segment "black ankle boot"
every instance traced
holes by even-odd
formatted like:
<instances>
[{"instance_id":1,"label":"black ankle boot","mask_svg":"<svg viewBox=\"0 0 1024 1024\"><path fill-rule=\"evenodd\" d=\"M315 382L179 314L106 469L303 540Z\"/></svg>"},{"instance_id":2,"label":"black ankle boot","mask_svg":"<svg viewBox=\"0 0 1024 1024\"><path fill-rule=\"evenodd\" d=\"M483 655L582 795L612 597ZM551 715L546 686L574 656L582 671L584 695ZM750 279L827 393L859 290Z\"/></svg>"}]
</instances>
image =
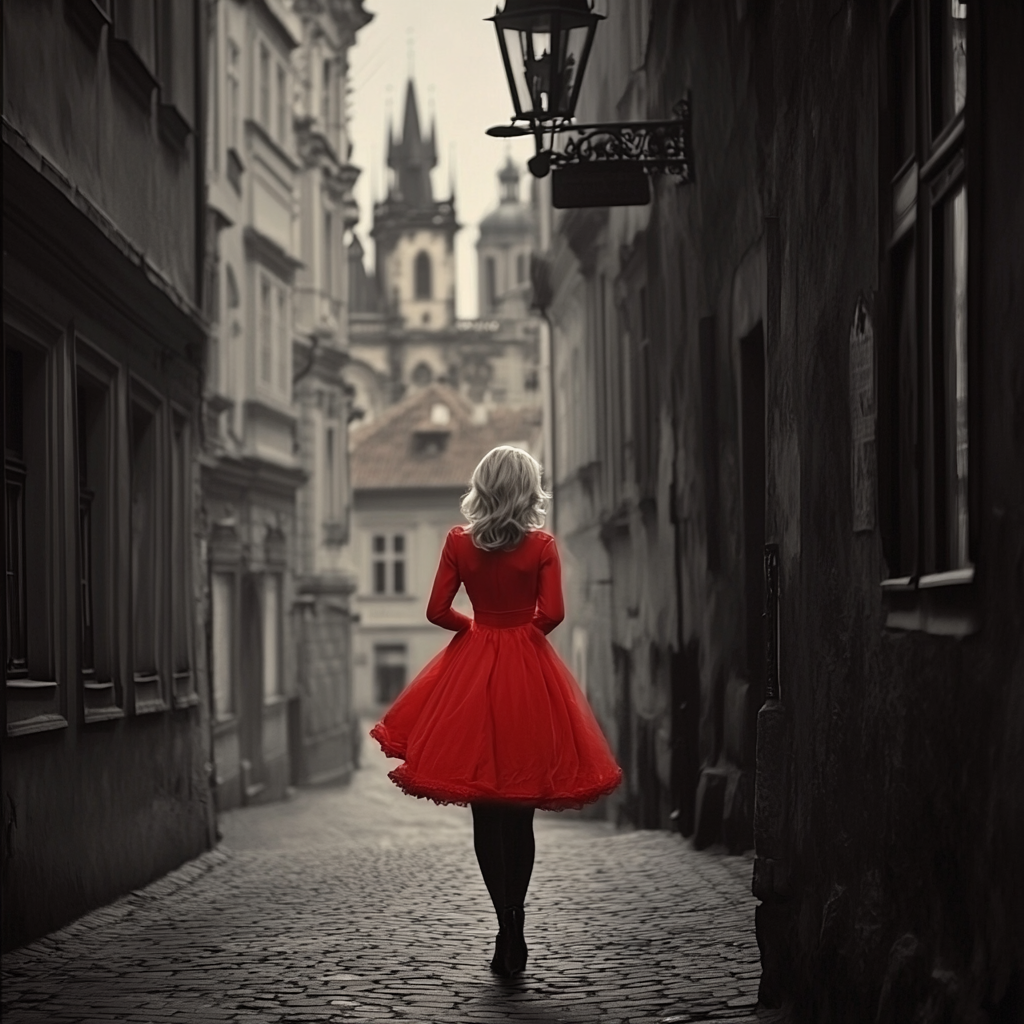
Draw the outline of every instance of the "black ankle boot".
<instances>
[{"instance_id":1,"label":"black ankle boot","mask_svg":"<svg viewBox=\"0 0 1024 1024\"><path fill-rule=\"evenodd\" d=\"M490 963L490 970L494 973L503 976L507 976L506 960L507 952L507 936L504 924L500 928L495 940L495 949L494 954Z\"/></svg>"},{"instance_id":2,"label":"black ankle boot","mask_svg":"<svg viewBox=\"0 0 1024 1024\"><path fill-rule=\"evenodd\" d=\"M523 933L524 925L524 910L522 906L505 908L503 927L506 945L505 954L505 965L506 971L509 976L521 973L526 965L528 952Z\"/></svg>"}]
</instances>

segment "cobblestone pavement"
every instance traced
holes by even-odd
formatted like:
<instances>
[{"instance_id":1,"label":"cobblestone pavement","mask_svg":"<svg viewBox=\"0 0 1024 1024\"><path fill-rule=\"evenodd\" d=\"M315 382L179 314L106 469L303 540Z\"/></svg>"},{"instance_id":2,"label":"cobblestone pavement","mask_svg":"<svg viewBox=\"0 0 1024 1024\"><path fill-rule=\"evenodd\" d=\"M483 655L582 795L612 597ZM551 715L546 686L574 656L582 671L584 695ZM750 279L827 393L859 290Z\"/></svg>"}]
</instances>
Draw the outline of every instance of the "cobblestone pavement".
<instances>
[{"instance_id":1,"label":"cobblestone pavement","mask_svg":"<svg viewBox=\"0 0 1024 1024\"><path fill-rule=\"evenodd\" d=\"M548 1024L597 1021L636 1024L763 1020L753 1012L759 973L750 890L751 858L693 851L678 835L649 831L616 832L609 824L538 813L536 867L526 909L530 962L522 978L502 982L487 970L496 924L474 859L469 811L406 798L385 779L388 764L368 739L361 769L350 786L300 791L289 801L223 815L224 845L169 876L3 959L4 1024L67 1022L374 1022L378 1021Z\"/></svg>"}]
</instances>

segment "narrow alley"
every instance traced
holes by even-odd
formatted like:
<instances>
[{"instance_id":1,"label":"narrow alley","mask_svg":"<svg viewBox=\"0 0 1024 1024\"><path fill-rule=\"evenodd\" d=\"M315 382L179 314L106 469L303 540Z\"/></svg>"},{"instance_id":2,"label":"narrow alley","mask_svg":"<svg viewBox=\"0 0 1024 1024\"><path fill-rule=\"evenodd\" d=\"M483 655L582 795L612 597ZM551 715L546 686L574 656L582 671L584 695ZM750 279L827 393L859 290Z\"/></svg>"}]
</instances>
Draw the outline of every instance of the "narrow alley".
<instances>
[{"instance_id":1,"label":"narrow alley","mask_svg":"<svg viewBox=\"0 0 1024 1024\"><path fill-rule=\"evenodd\" d=\"M537 820L537 865L527 906L528 971L516 982L498 980L487 970L496 926L474 857L469 811L406 798L385 777L389 763L368 739L363 746L362 765L350 787L300 790L288 801L222 815L222 846L160 881L3 958L3 1020L9 1024L44 1022L340 1022L631 1022L753 1021L759 971L753 924L754 902L750 894L751 857L694 852L680 836L660 831L617 832L610 824L544 813Z\"/></svg>"}]
</instances>

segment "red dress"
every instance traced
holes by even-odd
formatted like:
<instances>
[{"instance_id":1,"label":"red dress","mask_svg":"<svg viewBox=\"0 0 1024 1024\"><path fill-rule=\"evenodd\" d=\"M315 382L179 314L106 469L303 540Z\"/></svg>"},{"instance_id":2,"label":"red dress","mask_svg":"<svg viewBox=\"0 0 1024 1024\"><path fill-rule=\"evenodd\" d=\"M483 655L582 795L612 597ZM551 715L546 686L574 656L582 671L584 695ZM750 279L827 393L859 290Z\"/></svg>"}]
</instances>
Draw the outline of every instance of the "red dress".
<instances>
[{"instance_id":1,"label":"red dress","mask_svg":"<svg viewBox=\"0 0 1024 1024\"><path fill-rule=\"evenodd\" d=\"M545 637L564 617L559 561L554 537L541 531L529 532L515 550L489 552L478 549L462 527L455 527L446 538L427 609L428 621L457 632L447 647L418 674L370 733L388 756L405 760L388 776L407 793L445 803L508 801L554 810L583 806L616 789L623 777L583 693ZM473 620L450 607L462 582L475 609Z\"/></svg>"}]
</instances>

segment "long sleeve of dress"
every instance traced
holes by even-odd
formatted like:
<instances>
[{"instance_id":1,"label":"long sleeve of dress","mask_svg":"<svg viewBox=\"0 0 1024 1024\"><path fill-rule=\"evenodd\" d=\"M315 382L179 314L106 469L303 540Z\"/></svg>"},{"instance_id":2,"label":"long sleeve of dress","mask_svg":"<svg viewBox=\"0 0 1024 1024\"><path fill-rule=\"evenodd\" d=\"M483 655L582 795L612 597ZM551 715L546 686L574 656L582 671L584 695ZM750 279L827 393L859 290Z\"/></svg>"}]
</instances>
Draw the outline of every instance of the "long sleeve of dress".
<instances>
[{"instance_id":1,"label":"long sleeve of dress","mask_svg":"<svg viewBox=\"0 0 1024 1024\"><path fill-rule=\"evenodd\" d=\"M455 610L451 606L461 582L453 541L450 532L444 545L426 611L426 617L432 623L446 629L460 631L469 628L472 621L469 617Z\"/></svg>"},{"instance_id":2,"label":"long sleeve of dress","mask_svg":"<svg viewBox=\"0 0 1024 1024\"><path fill-rule=\"evenodd\" d=\"M564 606L561 579L560 563L555 542L552 538L546 545L542 554L539 568L537 605L532 622L545 634L550 633L564 618Z\"/></svg>"}]
</instances>

